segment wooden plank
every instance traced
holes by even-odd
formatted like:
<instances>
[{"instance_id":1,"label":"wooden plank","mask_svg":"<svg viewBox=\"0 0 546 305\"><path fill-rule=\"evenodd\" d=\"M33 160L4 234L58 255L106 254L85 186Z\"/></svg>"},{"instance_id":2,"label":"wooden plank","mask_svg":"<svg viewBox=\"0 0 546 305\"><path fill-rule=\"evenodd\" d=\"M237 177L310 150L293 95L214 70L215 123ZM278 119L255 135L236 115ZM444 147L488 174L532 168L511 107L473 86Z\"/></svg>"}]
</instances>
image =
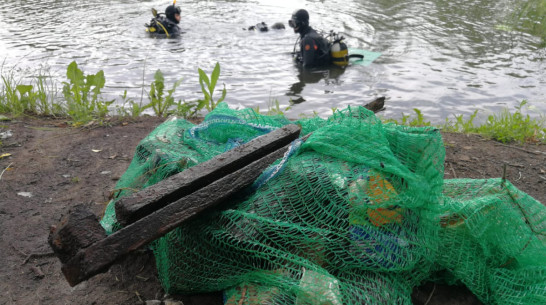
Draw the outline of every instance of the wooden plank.
<instances>
[{"instance_id":1,"label":"wooden plank","mask_svg":"<svg viewBox=\"0 0 546 305\"><path fill-rule=\"evenodd\" d=\"M52 226L48 239L48 242L57 257L64 263L71 259L81 248L87 247L107 236L96 215L82 206L77 205L64 216L56 226Z\"/></svg>"},{"instance_id":2,"label":"wooden plank","mask_svg":"<svg viewBox=\"0 0 546 305\"><path fill-rule=\"evenodd\" d=\"M144 217L86 248L81 249L77 254L62 266L62 270L69 284L73 286L99 273L106 271L116 260L162 236L181 225L186 221L211 208L216 207L226 202L234 195L252 184L271 163L283 156L290 145L285 146L229 174L194 192L187 195Z\"/></svg>"},{"instance_id":3,"label":"wooden plank","mask_svg":"<svg viewBox=\"0 0 546 305\"><path fill-rule=\"evenodd\" d=\"M145 216L166 206L170 203L199 189L230 173L235 171L277 149L290 143L298 137L300 132L300 127L295 124L291 124L275 130L217 156L210 160L194 166L129 196L123 198L116 202L115 207L117 220L121 225L125 226Z\"/></svg>"},{"instance_id":4,"label":"wooden plank","mask_svg":"<svg viewBox=\"0 0 546 305\"><path fill-rule=\"evenodd\" d=\"M377 98L363 107L374 112L375 113L385 110L384 104L385 100L385 97L381 97Z\"/></svg>"}]
</instances>

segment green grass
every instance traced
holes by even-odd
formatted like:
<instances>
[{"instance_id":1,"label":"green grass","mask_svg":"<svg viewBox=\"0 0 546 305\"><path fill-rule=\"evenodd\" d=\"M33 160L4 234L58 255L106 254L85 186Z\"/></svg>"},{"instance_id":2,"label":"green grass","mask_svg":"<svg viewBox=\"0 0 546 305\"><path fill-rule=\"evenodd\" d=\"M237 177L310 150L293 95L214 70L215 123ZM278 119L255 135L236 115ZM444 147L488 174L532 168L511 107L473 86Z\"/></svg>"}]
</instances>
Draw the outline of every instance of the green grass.
<instances>
[{"instance_id":1,"label":"green grass","mask_svg":"<svg viewBox=\"0 0 546 305\"><path fill-rule=\"evenodd\" d=\"M413 117L410 115L402 114L402 117L400 122L394 119L387 119L383 120L384 122L389 123L394 123L400 125L410 126L414 127L421 126L419 127L429 126L433 126L430 122L425 120L424 116L420 110L416 108L413 109L416 115L417 116Z\"/></svg>"},{"instance_id":2,"label":"green grass","mask_svg":"<svg viewBox=\"0 0 546 305\"><path fill-rule=\"evenodd\" d=\"M471 134L478 134L490 139L505 143L511 142L524 143L537 143L546 144L546 118L543 114L540 118L532 118L527 114L522 114L528 102L524 100L519 105L515 107L515 111L511 111L504 109L501 113L489 115L484 123L480 125L474 124L479 110L474 111L466 120L463 115L454 115L454 119L447 118L444 124L437 127L444 131ZM425 120L424 116L418 109L414 109L416 116L406 115L403 114L401 122L391 119L383 120L386 122L393 122L397 124L411 126L433 126L430 122Z\"/></svg>"},{"instance_id":3,"label":"green grass","mask_svg":"<svg viewBox=\"0 0 546 305\"><path fill-rule=\"evenodd\" d=\"M1 75L2 89L0 92L0 113L9 113L16 116L26 113L38 113L44 115L49 115L62 114L57 103L50 98L55 92L55 86L50 77L41 73L29 83L23 83L22 78L16 78L14 71L10 71Z\"/></svg>"},{"instance_id":4,"label":"green grass","mask_svg":"<svg viewBox=\"0 0 546 305\"><path fill-rule=\"evenodd\" d=\"M13 70L4 73L1 69L0 104L0 114L9 114L15 117L22 115L40 115L66 117L73 126L80 126L93 121L103 125L107 116L113 113L125 118L135 118L141 115L146 109L151 109L156 116L163 117L174 115L190 118L196 115L203 109L211 111L226 97L225 85L219 98L215 100L213 96L220 73L220 64L216 64L210 78L202 69L198 69L200 82L204 98L199 100L186 102L182 100L175 101L174 94L182 79L178 80L168 89L162 72L157 70L147 92L150 101L137 103L127 96L127 90L121 97L123 105L113 105L114 100L104 100L101 94L106 82L102 69L94 74L87 74L82 71L74 60L67 68L66 74L67 80L62 83L62 96L59 95L56 84L52 82L51 78L41 72L30 81L24 82L22 78L17 78Z\"/></svg>"},{"instance_id":5,"label":"green grass","mask_svg":"<svg viewBox=\"0 0 546 305\"><path fill-rule=\"evenodd\" d=\"M487 119L485 123L477 127L477 133L502 142L537 143L546 143L546 117L542 116L541 119L533 119L528 115L524 115L521 108L528 102L524 101L516 108L516 112L511 112L505 109L499 114L490 115Z\"/></svg>"},{"instance_id":6,"label":"green grass","mask_svg":"<svg viewBox=\"0 0 546 305\"><path fill-rule=\"evenodd\" d=\"M276 99L271 99L271 97L268 101L267 105L267 109L263 112L262 113L259 106L253 108L255 112L264 114L268 116L276 116L281 115L279 116L284 116L286 111L290 110L292 106L288 106L283 109L281 109L279 101Z\"/></svg>"}]
</instances>

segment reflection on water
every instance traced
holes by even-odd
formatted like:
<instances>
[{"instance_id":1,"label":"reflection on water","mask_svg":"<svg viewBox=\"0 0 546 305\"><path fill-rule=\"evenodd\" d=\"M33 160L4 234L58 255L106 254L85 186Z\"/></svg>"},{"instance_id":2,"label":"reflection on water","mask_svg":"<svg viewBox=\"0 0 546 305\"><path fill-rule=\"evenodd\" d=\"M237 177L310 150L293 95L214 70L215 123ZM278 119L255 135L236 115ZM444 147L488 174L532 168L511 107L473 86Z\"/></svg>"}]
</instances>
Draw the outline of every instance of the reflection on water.
<instances>
[{"instance_id":1,"label":"reflection on water","mask_svg":"<svg viewBox=\"0 0 546 305\"><path fill-rule=\"evenodd\" d=\"M297 71L297 75L298 81L291 85L290 85L289 89L286 94L286 96L290 97L292 104L298 104L302 103L306 101L305 97L302 94L304 87L308 84L316 84L323 80L326 87L331 86L340 85L341 81L340 76L344 73L345 69L340 67L334 66L327 67L318 69L304 69L300 66L296 66ZM324 93L328 93L327 91Z\"/></svg>"},{"instance_id":2,"label":"reflection on water","mask_svg":"<svg viewBox=\"0 0 546 305\"><path fill-rule=\"evenodd\" d=\"M341 108L353 104L364 104L379 96L387 96L385 116L397 117L418 107L428 119L441 121L450 114L470 114L476 109L485 109L485 113L517 105L525 98L542 113L546 112L545 50L538 47L541 39L524 33L504 30L504 25L516 6L512 0L412 1L390 0L350 0L312 1L294 0L185 1L178 4L182 7L182 38L171 40L148 38L143 27L152 18L151 7L163 11L169 1L104 0L86 1L0 0L0 58L4 63L1 70L6 71L14 67L34 69L48 67L59 83L66 80L65 71L71 61L76 60L83 71L90 74L103 69L106 78L105 99L118 98L127 88L129 96L136 100L145 99L155 71L161 69L169 86L182 77L183 82L176 92L176 99L192 100L201 97L197 69L202 67L209 75L217 61L221 64L220 82L225 84L228 92L226 101L235 107L266 107L271 100L278 100L281 106L295 103L287 115L297 117L300 113L328 115L332 108ZM303 7L310 11L310 24L318 30L343 32L349 47L381 52L382 56L370 66L351 66L345 69L324 69L317 71L302 71L293 64L291 53L297 36L291 29L262 32L245 30L261 21L270 24L287 21L294 10Z\"/></svg>"}]
</instances>

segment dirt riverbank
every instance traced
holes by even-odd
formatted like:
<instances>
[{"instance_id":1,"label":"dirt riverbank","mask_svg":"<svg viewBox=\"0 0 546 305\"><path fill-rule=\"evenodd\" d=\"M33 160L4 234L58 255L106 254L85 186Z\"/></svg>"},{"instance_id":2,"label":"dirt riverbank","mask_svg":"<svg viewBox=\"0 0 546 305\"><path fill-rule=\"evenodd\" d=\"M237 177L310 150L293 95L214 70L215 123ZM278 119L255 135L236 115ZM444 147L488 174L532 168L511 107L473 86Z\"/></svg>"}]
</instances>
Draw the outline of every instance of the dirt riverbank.
<instances>
[{"instance_id":1,"label":"dirt riverbank","mask_svg":"<svg viewBox=\"0 0 546 305\"><path fill-rule=\"evenodd\" d=\"M0 241L1 257L0 262L0 304L141 304L147 300L163 300L165 296L158 282L152 255L143 250L115 265L108 271L72 288L67 283L60 271L60 262L52 254L47 242L49 227L58 221L61 215L76 204L84 204L97 214L101 214L117 181L130 164L137 143L164 120L156 117L144 117L132 122L112 121L109 127L92 126L78 129L70 128L61 120L42 118L21 118L0 122L0 132L6 132L0 150L0 191L0 229L2 233ZM516 186L541 202L546 204L546 145L505 145L473 135L443 134L446 149L445 178L495 178L503 176L503 164L507 164L505 177ZM465 289L425 285L414 293L415 304L424 304L430 296L429 304L479 304ZM181 298L185 304L221 304L221 294Z\"/></svg>"}]
</instances>

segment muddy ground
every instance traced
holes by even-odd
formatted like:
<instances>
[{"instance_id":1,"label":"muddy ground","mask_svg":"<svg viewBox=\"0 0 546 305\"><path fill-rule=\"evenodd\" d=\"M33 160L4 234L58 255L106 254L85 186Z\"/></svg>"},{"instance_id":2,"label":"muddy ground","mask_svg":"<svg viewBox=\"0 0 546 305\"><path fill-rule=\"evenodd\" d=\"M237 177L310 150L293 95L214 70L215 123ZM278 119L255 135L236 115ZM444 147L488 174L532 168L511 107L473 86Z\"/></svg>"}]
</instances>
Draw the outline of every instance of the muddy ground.
<instances>
[{"instance_id":1,"label":"muddy ground","mask_svg":"<svg viewBox=\"0 0 546 305\"><path fill-rule=\"evenodd\" d=\"M64 121L45 118L21 118L0 122L0 135L5 135L0 148L0 205L0 304L142 304L148 300L166 300L165 296L158 282L153 256L144 249L112 267L108 271L74 287L70 287L61 273L59 260L53 256L47 241L49 230L69 208L77 204L84 204L97 214L101 214L117 181L129 165L137 143L163 121L155 117L145 117L131 122L112 121L108 127L93 126L76 129L68 127ZM506 178L515 185L541 202L546 204L546 145L505 145L473 135L443 134L446 148L445 178L495 178L503 176L503 164L507 163ZM415 290L413 296L415 304L481 304L463 287L452 287L427 284ZM171 296L185 304L222 304L221 293L197 296Z\"/></svg>"}]
</instances>

